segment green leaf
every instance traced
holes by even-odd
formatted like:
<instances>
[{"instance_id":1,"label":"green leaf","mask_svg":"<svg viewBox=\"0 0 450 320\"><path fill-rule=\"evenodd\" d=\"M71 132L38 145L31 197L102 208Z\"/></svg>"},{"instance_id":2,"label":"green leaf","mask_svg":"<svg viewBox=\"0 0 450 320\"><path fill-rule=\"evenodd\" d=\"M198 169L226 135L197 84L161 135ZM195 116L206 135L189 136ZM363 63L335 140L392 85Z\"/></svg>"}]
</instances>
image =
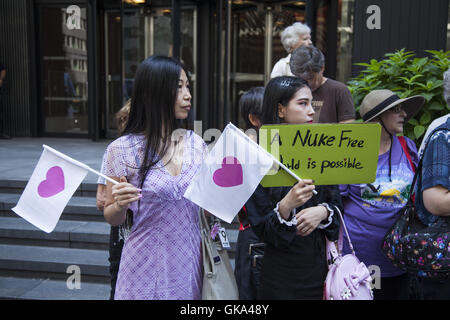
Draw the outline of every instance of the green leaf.
<instances>
[{"instance_id":1,"label":"green leaf","mask_svg":"<svg viewBox=\"0 0 450 320\"><path fill-rule=\"evenodd\" d=\"M419 125L419 123L415 118L411 118L408 122L410 124L414 126Z\"/></svg>"},{"instance_id":2,"label":"green leaf","mask_svg":"<svg viewBox=\"0 0 450 320\"><path fill-rule=\"evenodd\" d=\"M422 95L426 100L428 102L432 99L434 95L431 93L423 93Z\"/></svg>"},{"instance_id":3,"label":"green leaf","mask_svg":"<svg viewBox=\"0 0 450 320\"><path fill-rule=\"evenodd\" d=\"M407 98L407 97L411 96L411 90L407 89L409 90L403 90L405 91L401 92L398 93L399 97L403 99L403 98Z\"/></svg>"},{"instance_id":4,"label":"green leaf","mask_svg":"<svg viewBox=\"0 0 450 320\"><path fill-rule=\"evenodd\" d=\"M420 124L422 125L426 125L430 123L431 119L431 114L427 111L426 111L421 115L420 120Z\"/></svg>"},{"instance_id":5,"label":"green leaf","mask_svg":"<svg viewBox=\"0 0 450 320\"><path fill-rule=\"evenodd\" d=\"M428 90L427 86L425 84L419 83L415 83L415 85L417 85L419 87L423 89Z\"/></svg>"},{"instance_id":6,"label":"green leaf","mask_svg":"<svg viewBox=\"0 0 450 320\"><path fill-rule=\"evenodd\" d=\"M414 76L409 80L412 81L413 81L421 77L423 77L423 75L421 74L419 74Z\"/></svg>"},{"instance_id":7,"label":"green leaf","mask_svg":"<svg viewBox=\"0 0 450 320\"><path fill-rule=\"evenodd\" d=\"M425 127L424 127L420 125L414 127L414 134L416 139L420 138L424 133L425 131Z\"/></svg>"},{"instance_id":8,"label":"green leaf","mask_svg":"<svg viewBox=\"0 0 450 320\"><path fill-rule=\"evenodd\" d=\"M438 111L444 110L444 105L440 103L435 101L435 102L432 103L428 108L429 110Z\"/></svg>"},{"instance_id":9,"label":"green leaf","mask_svg":"<svg viewBox=\"0 0 450 320\"><path fill-rule=\"evenodd\" d=\"M424 58L418 59L418 61L416 63L417 66L422 67L428 62L428 58L426 57Z\"/></svg>"},{"instance_id":10,"label":"green leaf","mask_svg":"<svg viewBox=\"0 0 450 320\"><path fill-rule=\"evenodd\" d=\"M432 82L432 86L431 88L433 89L442 87L443 84L443 80L436 80Z\"/></svg>"},{"instance_id":11,"label":"green leaf","mask_svg":"<svg viewBox=\"0 0 450 320\"><path fill-rule=\"evenodd\" d=\"M397 77L403 80L408 83L410 80L408 78L404 77Z\"/></svg>"},{"instance_id":12,"label":"green leaf","mask_svg":"<svg viewBox=\"0 0 450 320\"><path fill-rule=\"evenodd\" d=\"M368 67L371 65L367 63L356 63L353 65L362 66Z\"/></svg>"}]
</instances>

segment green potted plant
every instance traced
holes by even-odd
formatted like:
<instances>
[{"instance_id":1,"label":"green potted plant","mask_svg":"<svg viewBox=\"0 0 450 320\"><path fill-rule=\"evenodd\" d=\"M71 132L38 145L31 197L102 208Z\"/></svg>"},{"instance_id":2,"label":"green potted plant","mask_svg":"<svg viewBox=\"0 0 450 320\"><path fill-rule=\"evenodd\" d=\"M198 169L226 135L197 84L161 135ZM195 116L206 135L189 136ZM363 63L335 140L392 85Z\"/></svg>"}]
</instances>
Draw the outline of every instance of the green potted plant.
<instances>
[{"instance_id":1,"label":"green potted plant","mask_svg":"<svg viewBox=\"0 0 450 320\"><path fill-rule=\"evenodd\" d=\"M389 53L385 54L385 59L378 61L373 59L368 63L357 63L356 65L366 67L359 75L348 82L349 89L353 97L358 116L359 118L359 105L366 94L375 89L389 89L396 93L401 98L417 95L422 95L426 100L424 107L404 126L404 135L414 140L418 146L422 137L430 123L435 119L443 115L447 114L450 110L443 98L442 79L443 74L450 66L450 51L445 52L432 50L424 50L430 55L422 58L417 58L414 52L406 52L404 48L393 53Z\"/></svg>"}]
</instances>

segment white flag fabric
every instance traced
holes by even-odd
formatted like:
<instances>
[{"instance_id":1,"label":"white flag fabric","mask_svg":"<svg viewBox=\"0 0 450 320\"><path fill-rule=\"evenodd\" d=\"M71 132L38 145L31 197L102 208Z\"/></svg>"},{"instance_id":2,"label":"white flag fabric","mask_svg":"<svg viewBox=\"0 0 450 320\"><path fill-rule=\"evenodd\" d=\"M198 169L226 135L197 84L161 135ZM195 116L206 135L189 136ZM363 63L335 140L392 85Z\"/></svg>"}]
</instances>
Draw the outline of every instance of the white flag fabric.
<instances>
[{"instance_id":1,"label":"white flag fabric","mask_svg":"<svg viewBox=\"0 0 450 320\"><path fill-rule=\"evenodd\" d=\"M64 209L76 190L88 173L89 167L45 145L44 150L35 169L22 194L16 206L12 210L17 214L38 228L48 233L53 231Z\"/></svg>"},{"instance_id":2,"label":"white flag fabric","mask_svg":"<svg viewBox=\"0 0 450 320\"><path fill-rule=\"evenodd\" d=\"M209 153L201 168L194 178L184 194L185 197L229 224L253 193L262 179L272 166L274 160L272 156L247 136L240 130L230 123L226 127L224 131L213 148Z\"/></svg>"}]
</instances>

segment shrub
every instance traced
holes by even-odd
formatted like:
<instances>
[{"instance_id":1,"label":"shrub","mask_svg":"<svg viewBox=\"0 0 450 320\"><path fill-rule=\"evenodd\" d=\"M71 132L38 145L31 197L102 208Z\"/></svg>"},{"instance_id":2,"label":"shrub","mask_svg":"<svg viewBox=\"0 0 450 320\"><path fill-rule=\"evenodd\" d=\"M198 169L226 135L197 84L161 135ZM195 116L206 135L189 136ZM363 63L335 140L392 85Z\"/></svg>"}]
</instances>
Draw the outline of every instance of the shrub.
<instances>
[{"instance_id":1,"label":"shrub","mask_svg":"<svg viewBox=\"0 0 450 320\"><path fill-rule=\"evenodd\" d=\"M359 63L355 64L366 68L359 75L348 82L349 89L352 94L357 112L359 118L359 107L365 95L371 91L377 89L388 89L394 92L401 98L417 95L421 95L426 99L424 107L404 126L404 135L415 141L418 146L421 141L421 138L429 125L433 120L448 113L450 110L443 98L443 74L450 66L450 51L445 52L432 50L425 50L430 55L427 57L417 58L413 52L407 52L403 49L392 53L385 54L385 59L378 61L373 59L368 63Z\"/></svg>"}]
</instances>

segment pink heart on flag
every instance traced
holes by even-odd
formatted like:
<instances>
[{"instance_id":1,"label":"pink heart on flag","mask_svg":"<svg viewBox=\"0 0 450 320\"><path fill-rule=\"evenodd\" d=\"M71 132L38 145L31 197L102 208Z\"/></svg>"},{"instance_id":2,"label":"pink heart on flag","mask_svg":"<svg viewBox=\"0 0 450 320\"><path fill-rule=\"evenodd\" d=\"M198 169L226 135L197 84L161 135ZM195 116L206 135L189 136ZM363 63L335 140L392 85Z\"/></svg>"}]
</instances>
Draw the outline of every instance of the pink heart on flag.
<instances>
[{"instance_id":1,"label":"pink heart on flag","mask_svg":"<svg viewBox=\"0 0 450 320\"><path fill-rule=\"evenodd\" d=\"M222 162L222 167L214 172L213 177L215 184L221 187L232 187L240 185L243 183L243 172L242 167L237 158L233 157L225 157Z\"/></svg>"},{"instance_id":2,"label":"pink heart on flag","mask_svg":"<svg viewBox=\"0 0 450 320\"><path fill-rule=\"evenodd\" d=\"M38 193L41 197L46 198L53 196L63 191L65 182L64 179L64 173L61 167L57 166L54 166L47 171L46 175L46 179L41 182L38 187Z\"/></svg>"}]
</instances>

